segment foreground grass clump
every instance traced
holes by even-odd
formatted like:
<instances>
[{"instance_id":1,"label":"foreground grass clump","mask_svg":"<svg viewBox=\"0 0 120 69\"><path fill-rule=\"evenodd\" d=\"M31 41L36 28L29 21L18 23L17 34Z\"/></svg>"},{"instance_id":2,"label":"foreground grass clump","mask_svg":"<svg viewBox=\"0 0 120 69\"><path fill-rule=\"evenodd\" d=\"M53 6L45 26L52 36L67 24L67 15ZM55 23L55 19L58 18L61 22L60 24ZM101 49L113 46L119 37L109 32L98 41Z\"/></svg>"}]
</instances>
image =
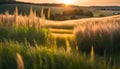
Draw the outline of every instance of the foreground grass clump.
<instances>
[{"instance_id":1,"label":"foreground grass clump","mask_svg":"<svg viewBox=\"0 0 120 69\"><path fill-rule=\"evenodd\" d=\"M91 19L91 21L87 23L87 22L82 24L82 23L74 29L77 42L77 43L80 48L80 49L89 51L92 45L93 47L94 45L95 50L99 52L108 51L110 52L108 53L115 53L119 52L120 46L120 41L119 43L120 39L120 23L119 19L113 19L109 20L105 19L107 20L103 20L93 21Z\"/></svg>"},{"instance_id":2,"label":"foreground grass clump","mask_svg":"<svg viewBox=\"0 0 120 69\"><path fill-rule=\"evenodd\" d=\"M15 42L11 41L6 41L4 42L0 42L0 69L109 69L109 66L104 65L101 61L94 60L96 61L92 62L91 63L90 59L85 56L82 56L84 55L78 53L70 52L69 53L65 51L66 50L60 48L60 49L51 48L47 47L42 47L37 45L37 44L33 47L32 48L28 42L22 43Z\"/></svg>"},{"instance_id":3,"label":"foreground grass clump","mask_svg":"<svg viewBox=\"0 0 120 69\"><path fill-rule=\"evenodd\" d=\"M12 27L4 26L0 26L0 41L9 40L11 40L21 42L25 42L27 40L30 44L34 44L34 42L38 42L37 43L42 45L46 43L49 36L49 30L45 29L38 29L33 26L31 27L26 27L22 26L16 27L18 26Z\"/></svg>"}]
</instances>

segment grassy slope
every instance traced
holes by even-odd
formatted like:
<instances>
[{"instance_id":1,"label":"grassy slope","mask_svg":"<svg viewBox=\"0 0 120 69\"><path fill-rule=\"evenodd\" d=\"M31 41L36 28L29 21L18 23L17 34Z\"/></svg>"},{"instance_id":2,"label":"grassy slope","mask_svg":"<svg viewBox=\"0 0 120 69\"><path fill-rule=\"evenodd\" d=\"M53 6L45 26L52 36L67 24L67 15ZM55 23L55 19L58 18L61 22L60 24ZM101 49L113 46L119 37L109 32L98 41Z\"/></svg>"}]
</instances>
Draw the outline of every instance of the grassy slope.
<instances>
[{"instance_id":1,"label":"grassy slope","mask_svg":"<svg viewBox=\"0 0 120 69\"><path fill-rule=\"evenodd\" d=\"M106 20L116 19L116 20L120 18L120 15L114 15L116 16L103 17L99 18L101 17L97 18L88 18L80 19L72 20L60 21L56 21L46 20L45 23L45 27L49 28L52 30L50 31L61 33L61 32L66 33L64 32L68 33L73 32L71 31L75 28L74 27L80 24L87 23L88 22L89 23L97 21Z\"/></svg>"},{"instance_id":2,"label":"grassy slope","mask_svg":"<svg viewBox=\"0 0 120 69\"><path fill-rule=\"evenodd\" d=\"M46 21L45 26L49 28L52 33L53 37L57 37L58 39L63 38L69 38L74 39L75 35L75 31L77 30L74 30L76 26L79 26L79 24L81 28L83 24L83 27L85 25L89 26L88 27L93 24L97 22L101 22L102 24L102 20L104 22L105 21L109 21L107 22L113 24L114 21L112 22L113 21L109 22L111 20L119 20L120 19L120 15L116 15L114 16L105 17L97 18L90 18L80 19L74 20L60 21L54 21L46 20L45 23ZM92 29L91 27L90 29ZM75 46L74 44L73 46ZM98 26L99 28L99 25ZM86 31L87 33L87 30Z\"/></svg>"},{"instance_id":3,"label":"grassy slope","mask_svg":"<svg viewBox=\"0 0 120 69\"><path fill-rule=\"evenodd\" d=\"M84 56L79 54L79 55L75 53L70 52L70 53L60 49L61 50L57 49L50 48L50 49L46 47L38 47L36 43L35 46L36 47L30 47L30 45L29 43L25 43L21 44L17 42L11 42L13 41L7 42L7 41L4 43L0 42L0 57L2 61L1 63L0 61L0 68L3 69L17 69L17 65L22 64L24 61L25 69L56 69L80 69L80 68L84 69L109 69L109 65L111 64L111 58L110 60L110 64L108 63L104 63L104 60L102 59L96 58L100 61L96 61L95 59L95 63L91 63L89 56L87 59L85 54ZM72 31L77 24L81 24L90 22L90 23L95 21L98 20L114 19L119 19L120 17L120 15L115 16L100 18L96 18L80 19L76 20L60 21L54 21L46 20L45 22L45 26L51 28L55 30L53 31L59 34L60 35L58 37L62 35L58 33L61 32L61 31L65 33L66 31L66 34L69 30ZM106 66L106 64L108 64L108 68ZM59 41L58 43L60 43ZM117 69L116 67L115 69ZM64 37L64 34L63 35Z\"/></svg>"}]
</instances>

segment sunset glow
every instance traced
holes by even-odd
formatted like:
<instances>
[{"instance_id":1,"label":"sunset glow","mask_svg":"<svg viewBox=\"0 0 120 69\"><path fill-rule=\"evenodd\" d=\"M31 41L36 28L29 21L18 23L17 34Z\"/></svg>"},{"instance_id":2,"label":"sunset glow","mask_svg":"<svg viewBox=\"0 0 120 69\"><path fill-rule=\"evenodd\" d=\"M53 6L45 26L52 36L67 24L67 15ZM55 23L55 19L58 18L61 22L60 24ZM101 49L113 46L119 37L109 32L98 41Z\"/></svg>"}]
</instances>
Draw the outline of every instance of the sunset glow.
<instances>
[{"instance_id":1,"label":"sunset glow","mask_svg":"<svg viewBox=\"0 0 120 69\"><path fill-rule=\"evenodd\" d=\"M63 3L66 4L71 4L72 2L72 0L63 0Z\"/></svg>"},{"instance_id":2,"label":"sunset glow","mask_svg":"<svg viewBox=\"0 0 120 69\"><path fill-rule=\"evenodd\" d=\"M60 3L69 4L83 6L102 6L100 5L104 6L115 5L113 6L117 5L120 5L120 0L16 0L19 1L25 2L38 3Z\"/></svg>"}]
</instances>

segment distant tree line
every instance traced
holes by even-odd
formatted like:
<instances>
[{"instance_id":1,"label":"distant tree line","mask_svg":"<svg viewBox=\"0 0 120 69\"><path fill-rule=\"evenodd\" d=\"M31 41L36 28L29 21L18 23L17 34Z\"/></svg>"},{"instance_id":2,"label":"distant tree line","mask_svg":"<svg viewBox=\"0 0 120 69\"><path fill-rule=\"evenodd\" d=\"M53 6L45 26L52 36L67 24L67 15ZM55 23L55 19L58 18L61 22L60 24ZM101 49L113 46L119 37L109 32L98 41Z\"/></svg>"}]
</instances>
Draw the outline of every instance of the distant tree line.
<instances>
[{"instance_id":1,"label":"distant tree line","mask_svg":"<svg viewBox=\"0 0 120 69\"><path fill-rule=\"evenodd\" d=\"M87 17L93 17L94 15L92 11L80 9L72 9L70 10L66 10L60 13L57 13L51 14L51 19L56 20L63 20L72 19L76 19L80 17L82 18Z\"/></svg>"},{"instance_id":2,"label":"distant tree line","mask_svg":"<svg viewBox=\"0 0 120 69\"><path fill-rule=\"evenodd\" d=\"M66 10L63 12L63 16L78 15L79 16L88 16L93 17L93 13L90 11L85 10L87 11L85 11L81 9L76 9L72 10Z\"/></svg>"},{"instance_id":3,"label":"distant tree line","mask_svg":"<svg viewBox=\"0 0 120 69\"><path fill-rule=\"evenodd\" d=\"M112 8L101 8L97 10L102 10L109 11L107 10L112 11L120 11L120 8L114 8L116 7Z\"/></svg>"},{"instance_id":4,"label":"distant tree line","mask_svg":"<svg viewBox=\"0 0 120 69\"><path fill-rule=\"evenodd\" d=\"M0 2L6 2L13 1L17 1L15 0L0 0Z\"/></svg>"}]
</instances>

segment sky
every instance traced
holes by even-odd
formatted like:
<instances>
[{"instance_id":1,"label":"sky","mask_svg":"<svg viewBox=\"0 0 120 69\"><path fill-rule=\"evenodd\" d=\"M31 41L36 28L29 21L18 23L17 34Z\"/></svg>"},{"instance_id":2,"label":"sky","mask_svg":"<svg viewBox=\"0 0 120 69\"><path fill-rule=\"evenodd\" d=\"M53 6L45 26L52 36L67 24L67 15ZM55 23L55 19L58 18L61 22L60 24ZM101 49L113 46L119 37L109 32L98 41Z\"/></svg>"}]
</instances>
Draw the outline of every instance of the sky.
<instances>
[{"instance_id":1,"label":"sky","mask_svg":"<svg viewBox=\"0 0 120 69\"><path fill-rule=\"evenodd\" d=\"M82 6L108 6L112 5L117 6L119 5L120 7L120 0L16 0L19 1L27 2L38 3L61 3L70 4Z\"/></svg>"}]
</instances>

